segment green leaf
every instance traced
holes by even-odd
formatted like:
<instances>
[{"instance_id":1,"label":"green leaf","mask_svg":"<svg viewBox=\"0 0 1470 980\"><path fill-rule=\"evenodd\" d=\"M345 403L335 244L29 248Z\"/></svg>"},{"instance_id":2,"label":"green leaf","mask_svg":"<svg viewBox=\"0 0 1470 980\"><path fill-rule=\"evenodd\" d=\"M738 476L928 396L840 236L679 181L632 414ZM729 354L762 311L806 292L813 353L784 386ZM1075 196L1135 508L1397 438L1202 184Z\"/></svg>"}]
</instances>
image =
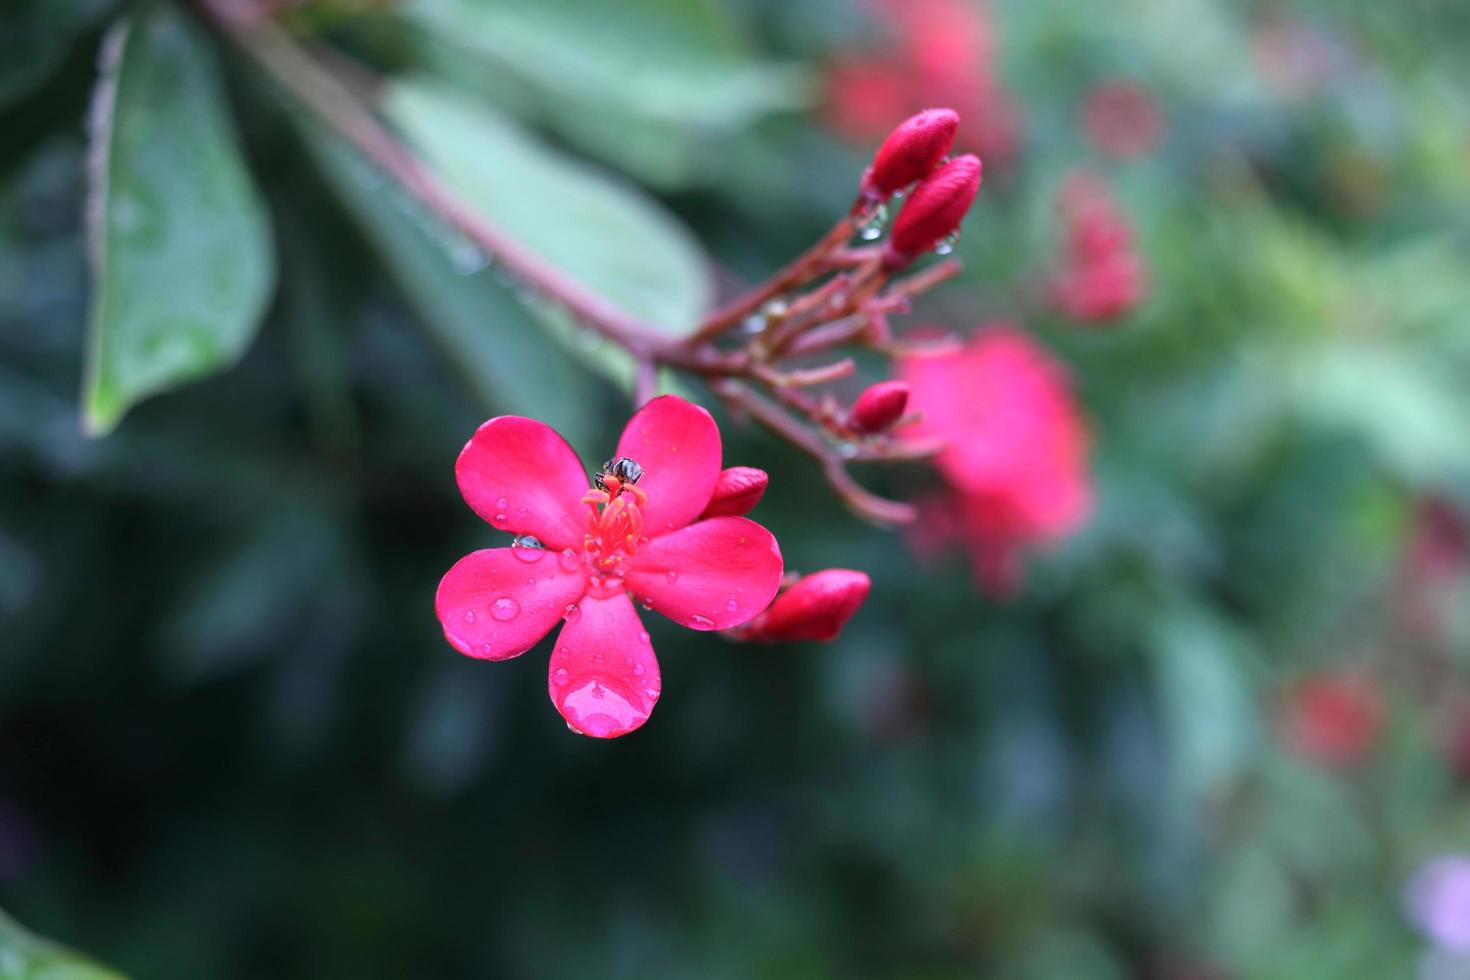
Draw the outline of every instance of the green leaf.
<instances>
[{"instance_id":1,"label":"green leaf","mask_svg":"<svg viewBox=\"0 0 1470 980\"><path fill-rule=\"evenodd\" d=\"M707 260L688 230L652 200L594 168L548 149L498 112L431 82L407 81L391 85L385 100L386 111L408 139L458 191L520 242L587 287L674 338L692 334L711 297L712 287Z\"/></svg>"},{"instance_id":2,"label":"green leaf","mask_svg":"<svg viewBox=\"0 0 1470 980\"><path fill-rule=\"evenodd\" d=\"M1177 803L1193 804L1225 791L1247 763L1254 744L1256 725L1250 687L1244 675L1243 639L1207 609L1182 600L1157 618L1149 636L1157 694L1166 740L1171 752L1170 772Z\"/></svg>"},{"instance_id":3,"label":"green leaf","mask_svg":"<svg viewBox=\"0 0 1470 980\"><path fill-rule=\"evenodd\" d=\"M454 234L362 156L333 135L303 123L302 130L306 144L338 196L371 241L430 335L465 377L478 402L487 412L505 411L534 416L550 424L576 445L593 433L595 414L590 408L591 394L583 378L566 359L549 350L541 332L507 285L500 284L474 247Z\"/></svg>"},{"instance_id":4,"label":"green leaf","mask_svg":"<svg viewBox=\"0 0 1470 980\"><path fill-rule=\"evenodd\" d=\"M59 66L76 38L92 24L111 0L17 0L0 11L0 109L26 96L49 77Z\"/></svg>"},{"instance_id":5,"label":"green leaf","mask_svg":"<svg viewBox=\"0 0 1470 980\"><path fill-rule=\"evenodd\" d=\"M121 975L93 963L73 951L32 934L0 911L0 980L123 980Z\"/></svg>"},{"instance_id":6,"label":"green leaf","mask_svg":"<svg viewBox=\"0 0 1470 980\"><path fill-rule=\"evenodd\" d=\"M716 130L734 128L770 111L800 109L811 100L813 86L806 71L795 66L762 64L751 59L742 38L722 6L709 0L623 0L615 5L596 0L412 0L402 15L427 31L441 43L466 50L556 98L604 106L633 117Z\"/></svg>"},{"instance_id":7,"label":"green leaf","mask_svg":"<svg viewBox=\"0 0 1470 980\"><path fill-rule=\"evenodd\" d=\"M265 207L252 185L235 140L211 46L173 7L161 5L115 25L104 43L102 72L93 112L90 228L94 277L84 410L88 431L106 433L138 401L237 362L254 336L274 285L274 259Z\"/></svg>"}]
</instances>

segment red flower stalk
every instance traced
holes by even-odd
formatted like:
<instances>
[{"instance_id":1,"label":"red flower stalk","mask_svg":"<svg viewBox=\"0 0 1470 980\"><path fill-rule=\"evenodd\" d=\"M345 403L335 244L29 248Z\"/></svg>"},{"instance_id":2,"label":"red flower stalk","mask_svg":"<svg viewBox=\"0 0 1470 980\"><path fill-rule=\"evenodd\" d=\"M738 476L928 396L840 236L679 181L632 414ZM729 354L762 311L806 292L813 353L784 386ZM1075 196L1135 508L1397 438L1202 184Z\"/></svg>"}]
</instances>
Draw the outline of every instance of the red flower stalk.
<instances>
[{"instance_id":1,"label":"red flower stalk","mask_svg":"<svg viewBox=\"0 0 1470 980\"><path fill-rule=\"evenodd\" d=\"M878 149L872 164L864 174L860 188L862 200L870 202L887 200L895 193L928 176L939 164L953 144L959 121L957 113L950 109L927 109L910 117L894 129Z\"/></svg>"},{"instance_id":2,"label":"red flower stalk","mask_svg":"<svg viewBox=\"0 0 1470 980\"><path fill-rule=\"evenodd\" d=\"M1025 334L1010 324L996 324L977 332L966 346L910 355L901 361L901 373L912 389L910 405L922 415L917 423L903 431L912 438L944 440L947 448L934 461L952 491L926 508L915 528L942 540L914 542L921 552L959 538L969 552L977 584L990 595L1006 595L1018 585L1020 551L1033 543L1054 541L1077 529L1091 512L1092 492L1087 466L1088 435L1061 366Z\"/></svg>"},{"instance_id":3,"label":"red flower stalk","mask_svg":"<svg viewBox=\"0 0 1470 980\"><path fill-rule=\"evenodd\" d=\"M1065 181L1060 194L1060 208L1065 226L1065 240L1060 266L1052 285L1053 297L1064 314L1080 321L1097 324L1110 322L1135 308L1148 293L1144 265L1134 246L1132 231L1104 184L1091 174L1079 172Z\"/></svg>"},{"instance_id":4,"label":"red flower stalk","mask_svg":"<svg viewBox=\"0 0 1470 980\"><path fill-rule=\"evenodd\" d=\"M723 516L741 516L749 512L761 499L767 487L769 478L766 472L757 468L740 466L725 469L721 471L709 503L700 518Z\"/></svg>"},{"instance_id":5,"label":"red flower stalk","mask_svg":"<svg viewBox=\"0 0 1470 980\"><path fill-rule=\"evenodd\" d=\"M1124 79L1114 79L1099 84L1088 92L1083 112L1083 125L1089 141L1102 153L1120 159L1136 158L1148 154L1155 148L1162 130L1162 115L1157 101L1149 91L1137 83Z\"/></svg>"},{"instance_id":6,"label":"red flower stalk","mask_svg":"<svg viewBox=\"0 0 1470 980\"><path fill-rule=\"evenodd\" d=\"M896 219L883 256L884 265L890 269L901 268L957 231L980 187L982 168L980 159L973 155L964 155L950 161L932 173L917 186Z\"/></svg>"},{"instance_id":7,"label":"red flower stalk","mask_svg":"<svg viewBox=\"0 0 1470 980\"><path fill-rule=\"evenodd\" d=\"M902 381L890 380L877 383L867 388L856 400L850 414L850 425L856 431L863 434L884 432L901 418L909 401L910 387Z\"/></svg>"},{"instance_id":8,"label":"red flower stalk","mask_svg":"<svg viewBox=\"0 0 1470 980\"><path fill-rule=\"evenodd\" d=\"M1372 679L1359 671L1340 669L1308 677L1289 693L1283 707L1280 725L1282 738L1288 748L1300 756L1325 767L1346 768L1362 762L1376 740L1381 727L1383 711L1380 690Z\"/></svg>"},{"instance_id":9,"label":"red flower stalk","mask_svg":"<svg viewBox=\"0 0 1470 980\"><path fill-rule=\"evenodd\" d=\"M477 550L456 563L439 583L435 608L449 644L468 656L498 661L521 655L562 621L549 666L548 691L554 706L575 732L608 739L638 729L648 718L661 691L660 668L633 601L695 630L722 630L741 625L766 608L778 590L784 567L779 548L769 530L741 516L702 517L721 478L721 438L713 418L703 409L672 395L649 401L628 423L613 458L589 490L586 473L570 446L547 425L524 417L502 416L485 422L459 455L455 474L466 503L494 527L518 535L515 547Z\"/></svg>"},{"instance_id":10,"label":"red flower stalk","mask_svg":"<svg viewBox=\"0 0 1470 980\"><path fill-rule=\"evenodd\" d=\"M738 633L741 638L769 643L786 643L806 640L833 641L868 596L871 586L870 578L863 572L844 569L827 569L804 577L781 593L768 609L757 616Z\"/></svg>"}]
</instances>

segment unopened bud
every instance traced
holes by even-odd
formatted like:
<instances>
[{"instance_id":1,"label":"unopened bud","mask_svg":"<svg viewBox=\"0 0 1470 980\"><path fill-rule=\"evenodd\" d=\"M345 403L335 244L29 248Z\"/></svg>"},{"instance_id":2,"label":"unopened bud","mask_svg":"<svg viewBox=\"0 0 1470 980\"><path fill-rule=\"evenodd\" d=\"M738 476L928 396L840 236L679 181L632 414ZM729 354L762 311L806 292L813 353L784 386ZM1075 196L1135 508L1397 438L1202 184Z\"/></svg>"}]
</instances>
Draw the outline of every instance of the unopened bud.
<instances>
[{"instance_id":1,"label":"unopened bud","mask_svg":"<svg viewBox=\"0 0 1470 980\"><path fill-rule=\"evenodd\" d=\"M720 473L712 496L701 517L706 518L718 516L741 516L749 512L758 502L765 492L769 479L766 472L757 468L739 466L725 469Z\"/></svg>"},{"instance_id":2,"label":"unopened bud","mask_svg":"<svg viewBox=\"0 0 1470 980\"><path fill-rule=\"evenodd\" d=\"M909 386L901 381L890 380L877 383L867 388L854 403L850 416L850 422L853 429L859 433L870 434L884 431L891 427L903 414L908 402L910 391Z\"/></svg>"},{"instance_id":3,"label":"unopened bud","mask_svg":"<svg viewBox=\"0 0 1470 980\"><path fill-rule=\"evenodd\" d=\"M955 137L959 120L957 113L950 109L928 109L908 118L893 130L877 151L872 164L865 173L860 188L863 198L869 201L885 201L896 192L928 176L949 151Z\"/></svg>"},{"instance_id":4,"label":"unopened bud","mask_svg":"<svg viewBox=\"0 0 1470 980\"><path fill-rule=\"evenodd\" d=\"M771 605L739 632L742 638L770 643L793 642L805 640L828 641L835 639L869 594L871 583L866 573L845 569L827 569L804 577L779 595Z\"/></svg>"},{"instance_id":5,"label":"unopened bud","mask_svg":"<svg viewBox=\"0 0 1470 980\"><path fill-rule=\"evenodd\" d=\"M982 166L979 157L967 154L953 159L925 178L914 190L894 223L891 235L883 256L884 265L889 269L901 268L957 231L977 194L981 181Z\"/></svg>"}]
</instances>

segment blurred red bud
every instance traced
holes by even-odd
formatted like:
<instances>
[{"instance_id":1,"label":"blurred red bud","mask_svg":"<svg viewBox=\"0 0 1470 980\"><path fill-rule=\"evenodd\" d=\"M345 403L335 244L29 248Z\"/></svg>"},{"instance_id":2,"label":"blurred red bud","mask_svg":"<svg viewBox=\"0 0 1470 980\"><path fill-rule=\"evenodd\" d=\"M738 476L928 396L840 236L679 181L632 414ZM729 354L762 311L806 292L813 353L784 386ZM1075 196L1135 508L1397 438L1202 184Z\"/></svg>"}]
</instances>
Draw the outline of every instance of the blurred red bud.
<instances>
[{"instance_id":1,"label":"blurred red bud","mask_svg":"<svg viewBox=\"0 0 1470 980\"><path fill-rule=\"evenodd\" d=\"M958 114L950 109L927 109L908 118L893 130L880 147L863 178L860 192L868 200L886 200L896 192L928 176L948 152L954 140L959 120Z\"/></svg>"},{"instance_id":2,"label":"blurred red bud","mask_svg":"<svg viewBox=\"0 0 1470 980\"><path fill-rule=\"evenodd\" d=\"M871 434L887 430L903 415L909 399L910 387L902 381L889 380L877 383L867 388L854 403L850 417L852 429L860 433Z\"/></svg>"},{"instance_id":3,"label":"blurred red bud","mask_svg":"<svg viewBox=\"0 0 1470 980\"><path fill-rule=\"evenodd\" d=\"M885 266L890 269L902 267L958 230L980 187L982 168L980 159L973 155L964 155L951 160L923 180L915 189L895 221L883 258Z\"/></svg>"},{"instance_id":4,"label":"blurred red bud","mask_svg":"<svg viewBox=\"0 0 1470 980\"><path fill-rule=\"evenodd\" d=\"M770 643L793 642L804 640L830 641L838 636L846 622L853 616L869 594L871 583L865 572L843 569L827 569L804 577L780 594L771 605L740 631L741 638Z\"/></svg>"},{"instance_id":5,"label":"blurred red bud","mask_svg":"<svg viewBox=\"0 0 1470 980\"><path fill-rule=\"evenodd\" d=\"M720 474L710 501L700 519L718 516L741 516L749 512L762 498L768 483L768 473L757 468L739 466L724 469Z\"/></svg>"},{"instance_id":6,"label":"blurred red bud","mask_svg":"<svg viewBox=\"0 0 1470 980\"><path fill-rule=\"evenodd\" d=\"M1281 719L1281 732L1286 746L1297 755L1326 767L1345 768L1362 762L1379 736L1383 719L1382 697L1376 682L1367 674L1349 669L1340 669L1307 677L1288 693Z\"/></svg>"}]
</instances>

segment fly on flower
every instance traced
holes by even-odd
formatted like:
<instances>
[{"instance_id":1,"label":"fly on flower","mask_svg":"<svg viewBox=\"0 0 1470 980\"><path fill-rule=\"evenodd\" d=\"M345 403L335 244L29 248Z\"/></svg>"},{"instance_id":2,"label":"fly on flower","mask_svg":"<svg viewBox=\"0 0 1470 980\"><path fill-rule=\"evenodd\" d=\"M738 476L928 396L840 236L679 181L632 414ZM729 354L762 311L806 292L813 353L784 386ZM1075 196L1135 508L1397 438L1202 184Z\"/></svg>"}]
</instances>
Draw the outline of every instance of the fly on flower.
<instances>
[{"instance_id":1,"label":"fly on flower","mask_svg":"<svg viewBox=\"0 0 1470 980\"><path fill-rule=\"evenodd\" d=\"M743 516L704 516L722 476L720 432L709 412L673 395L650 401L629 420L614 455L591 480L569 445L552 428L532 419L504 415L484 422L458 457L455 476L466 503L493 527L514 534L522 546L478 550L458 561L440 581L435 608L449 644L470 657L502 661L522 654L561 623L549 664L548 689L553 704L573 731L604 739L637 730L648 718L661 692L660 668L634 602L695 630L725 630L745 623L768 606L779 588L784 562L771 532Z\"/></svg>"}]
</instances>

